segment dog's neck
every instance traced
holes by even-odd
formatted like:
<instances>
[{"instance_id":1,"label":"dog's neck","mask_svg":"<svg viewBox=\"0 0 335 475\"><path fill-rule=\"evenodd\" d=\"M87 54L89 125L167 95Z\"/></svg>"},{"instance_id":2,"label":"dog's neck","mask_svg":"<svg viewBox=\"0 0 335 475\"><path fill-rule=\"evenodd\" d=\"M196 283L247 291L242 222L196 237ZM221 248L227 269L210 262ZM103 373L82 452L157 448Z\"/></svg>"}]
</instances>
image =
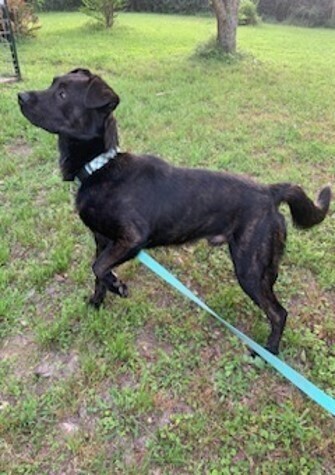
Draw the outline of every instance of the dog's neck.
<instances>
[{"instance_id":1,"label":"dog's neck","mask_svg":"<svg viewBox=\"0 0 335 475\"><path fill-rule=\"evenodd\" d=\"M104 129L101 135L88 140L77 139L60 133L58 137L58 142L60 153L60 157L59 162L62 175L64 181L73 181L81 168L96 157L101 154L113 148L117 151L118 145L118 137L116 120L111 116L106 119Z\"/></svg>"}]
</instances>

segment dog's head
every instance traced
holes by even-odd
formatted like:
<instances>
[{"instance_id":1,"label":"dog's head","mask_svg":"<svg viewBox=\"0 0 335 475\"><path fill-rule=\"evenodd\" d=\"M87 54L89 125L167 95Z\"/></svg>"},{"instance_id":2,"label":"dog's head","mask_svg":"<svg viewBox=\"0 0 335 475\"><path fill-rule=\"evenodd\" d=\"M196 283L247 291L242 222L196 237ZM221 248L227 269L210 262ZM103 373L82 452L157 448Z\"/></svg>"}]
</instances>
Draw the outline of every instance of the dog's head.
<instances>
[{"instance_id":1,"label":"dog's head","mask_svg":"<svg viewBox=\"0 0 335 475\"><path fill-rule=\"evenodd\" d=\"M65 135L72 138L88 140L103 134L105 120L119 104L119 97L99 76L92 74L88 69L76 69L63 76L55 77L50 87L46 90L22 92L18 94L18 100L22 113L31 123L52 133Z\"/></svg>"}]
</instances>

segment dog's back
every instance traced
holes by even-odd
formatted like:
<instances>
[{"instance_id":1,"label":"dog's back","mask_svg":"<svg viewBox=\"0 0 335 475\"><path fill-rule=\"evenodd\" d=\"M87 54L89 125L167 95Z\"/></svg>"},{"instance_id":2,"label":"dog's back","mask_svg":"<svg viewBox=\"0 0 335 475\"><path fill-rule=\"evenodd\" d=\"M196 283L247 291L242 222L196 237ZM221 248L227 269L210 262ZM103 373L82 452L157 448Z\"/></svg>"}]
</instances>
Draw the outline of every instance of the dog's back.
<instances>
[{"instance_id":1,"label":"dog's back","mask_svg":"<svg viewBox=\"0 0 335 475\"><path fill-rule=\"evenodd\" d=\"M244 177L201 169L195 169L175 167L156 157L147 155L119 154L118 159L110 164L100 173L96 173L78 192L77 206L82 219L89 225L93 219L102 226L98 231L115 240L115 231L127 221L136 222L147 235L146 242L151 246L179 244L189 241L223 235L229 241L236 229L241 227L246 222L263 214L275 212L274 202L268 187L260 185ZM113 227L107 224L114 222Z\"/></svg>"}]
</instances>

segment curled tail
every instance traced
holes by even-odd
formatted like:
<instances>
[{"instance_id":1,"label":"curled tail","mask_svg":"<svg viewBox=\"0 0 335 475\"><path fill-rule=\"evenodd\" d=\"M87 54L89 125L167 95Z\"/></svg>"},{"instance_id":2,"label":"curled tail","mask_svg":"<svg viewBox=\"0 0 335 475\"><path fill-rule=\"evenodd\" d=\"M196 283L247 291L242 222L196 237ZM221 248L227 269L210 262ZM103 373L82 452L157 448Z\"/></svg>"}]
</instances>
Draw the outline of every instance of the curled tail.
<instances>
[{"instance_id":1,"label":"curled tail","mask_svg":"<svg viewBox=\"0 0 335 475\"><path fill-rule=\"evenodd\" d=\"M316 203L313 202L299 186L287 183L270 185L270 191L277 206L284 201L289 205L294 225L300 228L309 228L323 221L329 209L331 198L331 188L328 186L324 187L319 193Z\"/></svg>"}]
</instances>

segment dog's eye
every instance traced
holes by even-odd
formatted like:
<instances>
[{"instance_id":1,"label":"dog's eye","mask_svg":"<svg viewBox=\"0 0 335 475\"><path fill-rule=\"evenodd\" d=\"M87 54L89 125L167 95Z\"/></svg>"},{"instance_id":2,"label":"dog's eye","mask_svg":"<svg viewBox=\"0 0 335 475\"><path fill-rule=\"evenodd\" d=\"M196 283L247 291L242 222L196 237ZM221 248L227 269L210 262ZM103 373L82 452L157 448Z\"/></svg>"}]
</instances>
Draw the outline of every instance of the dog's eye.
<instances>
[{"instance_id":1,"label":"dog's eye","mask_svg":"<svg viewBox=\"0 0 335 475\"><path fill-rule=\"evenodd\" d=\"M66 94L65 91L61 90L59 93L59 95L61 99L65 99L66 98Z\"/></svg>"}]
</instances>

